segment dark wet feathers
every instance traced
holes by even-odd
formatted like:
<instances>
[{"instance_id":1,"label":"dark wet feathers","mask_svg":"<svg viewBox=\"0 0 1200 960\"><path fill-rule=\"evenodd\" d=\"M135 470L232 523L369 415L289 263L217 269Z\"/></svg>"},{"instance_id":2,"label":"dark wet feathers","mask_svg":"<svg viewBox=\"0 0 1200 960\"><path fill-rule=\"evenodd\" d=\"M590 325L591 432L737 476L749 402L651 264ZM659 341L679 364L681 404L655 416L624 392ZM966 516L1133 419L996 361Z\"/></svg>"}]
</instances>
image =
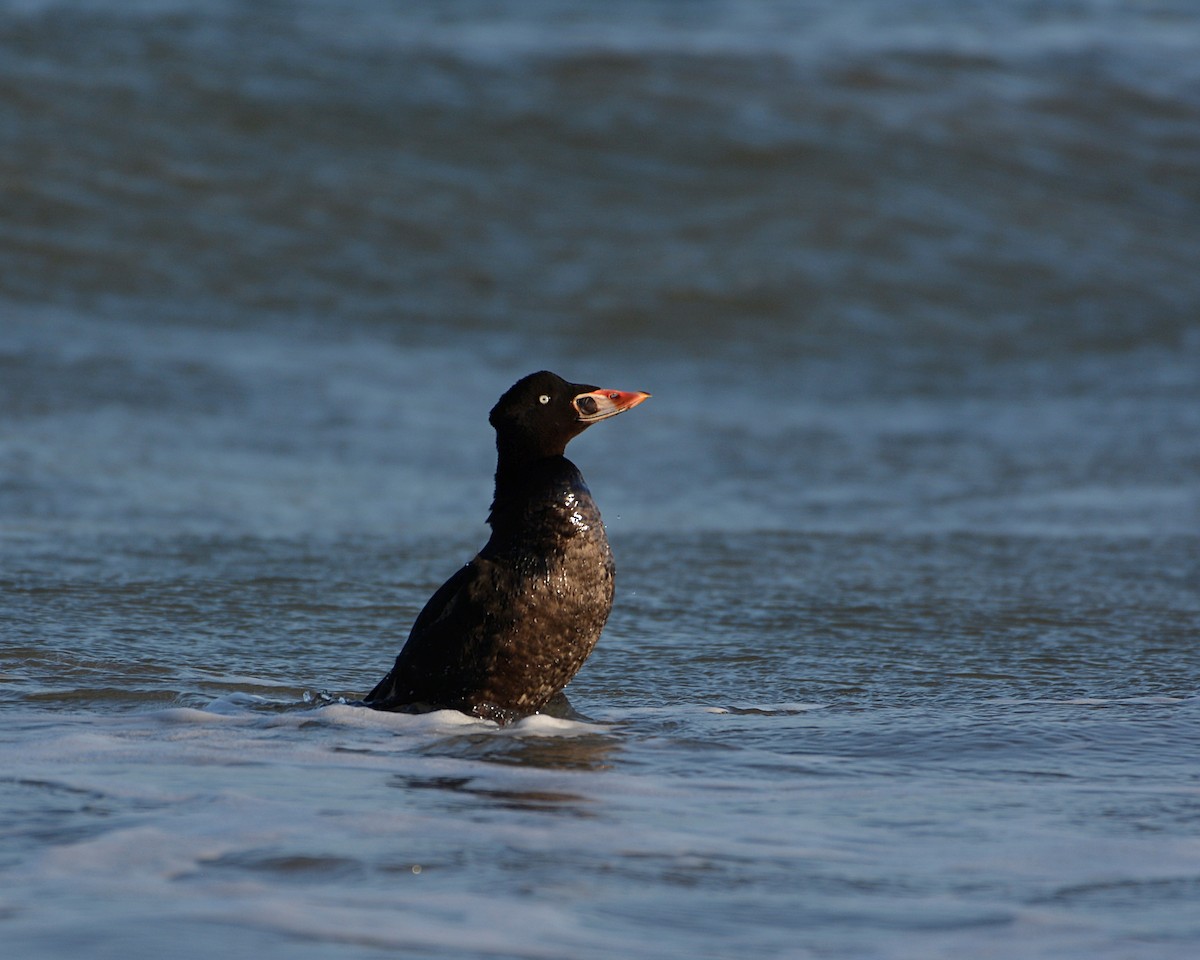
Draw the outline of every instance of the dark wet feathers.
<instances>
[{"instance_id":1,"label":"dark wet feathers","mask_svg":"<svg viewBox=\"0 0 1200 960\"><path fill-rule=\"evenodd\" d=\"M517 517L507 510L484 549L435 592L417 618L391 672L368 694L367 703L379 709L450 707L500 720L537 711L567 684L594 647L612 606L614 565L598 510L575 466L561 456L544 462L527 480L529 497Z\"/></svg>"}]
</instances>

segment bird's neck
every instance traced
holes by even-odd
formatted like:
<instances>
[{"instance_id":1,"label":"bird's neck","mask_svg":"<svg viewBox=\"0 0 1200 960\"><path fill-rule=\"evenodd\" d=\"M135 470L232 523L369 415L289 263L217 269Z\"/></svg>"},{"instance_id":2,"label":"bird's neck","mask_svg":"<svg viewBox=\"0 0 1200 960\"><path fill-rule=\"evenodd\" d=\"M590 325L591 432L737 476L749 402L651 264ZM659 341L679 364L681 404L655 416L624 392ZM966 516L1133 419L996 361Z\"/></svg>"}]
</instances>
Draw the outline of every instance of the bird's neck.
<instances>
[{"instance_id":1,"label":"bird's neck","mask_svg":"<svg viewBox=\"0 0 1200 960\"><path fill-rule=\"evenodd\" d=\"M578 473L573 464L560 454L547 456L531 456L507 453L501 449L497 462L493 511L502 506L520 506L527 502L544 497L548 488L563 478Z\"/></svg>"},{"instance_id":2,"label":"bird's neck","mask_svg":"<svg viewBox=\"0 0 1200 960\"><path fill-rule=\"evenodd\" d=\"M528 523L532 514L544 511L547 505L558 502L567 490L579 487L586 491L582 478L574 464L562 455L537 458L507 458L501 452L495 477L495 493L488 521L496 534L503 534Z\"/></svg>"}]
</instances>

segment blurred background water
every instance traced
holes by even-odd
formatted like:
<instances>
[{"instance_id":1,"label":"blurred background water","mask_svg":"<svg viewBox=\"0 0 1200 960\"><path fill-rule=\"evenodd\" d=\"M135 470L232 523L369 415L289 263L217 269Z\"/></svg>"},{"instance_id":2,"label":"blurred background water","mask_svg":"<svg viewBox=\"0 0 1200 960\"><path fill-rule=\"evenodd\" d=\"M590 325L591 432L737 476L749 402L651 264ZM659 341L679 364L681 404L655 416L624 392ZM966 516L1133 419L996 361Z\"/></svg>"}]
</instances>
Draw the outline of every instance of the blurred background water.
<instances>
[{"instance_id":1,"label":"blurred background water","mask_svg":"<svg viewBox=\"0 0 1200 960\"><path fill-rule=\"evenodd\" d=\"M23 957L207 957L220 950L310 956L515 957L1192 957L1200 943L1200 734L1200 13L1191 2L659 2L237 3L0 0L0 935ZM600 646L569 691L591 723L528 722L506 731L452 717L379 717L333 701L360 696L383 674L426 596L483 542L494 455L486 410L515 378L545 366L575 380L654 392L653 401L571 446L605 515L618 563L618 604Z\"/></svg>"}]
</instances>

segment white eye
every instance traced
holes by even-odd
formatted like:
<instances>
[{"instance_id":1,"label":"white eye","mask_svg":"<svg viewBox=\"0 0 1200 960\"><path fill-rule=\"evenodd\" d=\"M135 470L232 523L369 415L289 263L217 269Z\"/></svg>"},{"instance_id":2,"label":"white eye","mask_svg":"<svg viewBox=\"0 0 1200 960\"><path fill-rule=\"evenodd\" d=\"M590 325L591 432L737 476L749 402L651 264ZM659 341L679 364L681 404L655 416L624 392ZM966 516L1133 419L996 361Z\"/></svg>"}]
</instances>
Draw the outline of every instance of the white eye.
<instances>
[{"instance_id":1,"label":"white eye","mask_svg":"<svg viewBox=\"0 0 1200 960\"><path fill-rule=\"evenodd\" d=\"M548 395L542 394L544 395L539 396L539 403L544 405L549 403L552 398Z\"/></svg>"}]
</instances>

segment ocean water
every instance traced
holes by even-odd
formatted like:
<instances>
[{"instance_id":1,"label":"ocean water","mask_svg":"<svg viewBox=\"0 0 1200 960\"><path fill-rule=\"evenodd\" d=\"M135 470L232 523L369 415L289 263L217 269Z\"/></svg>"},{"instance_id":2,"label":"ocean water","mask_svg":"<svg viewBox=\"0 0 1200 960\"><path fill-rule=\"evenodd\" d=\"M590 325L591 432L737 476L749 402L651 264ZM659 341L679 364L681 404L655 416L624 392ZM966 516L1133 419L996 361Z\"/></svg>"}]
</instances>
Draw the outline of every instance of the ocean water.
<instances>
[{"instance_id":1,"label":"ocean water","mask_svg":"<svg viewBox=\"0 0 1200 960\"><path fill-rule=\"evenodd\" d=\"M0 0L0 943L22 960L236 956L470 958L781 958L1186 960L1200 948L1200 11L1186 2L663 2L235 3ZM604 513L618 568L617 603L599 647L567 691L584 720L534 717L504 729L452 713L393 717L350 706L385 673L424 599L485 541L494 449L486 411L512 381L537 368L655 397L631 414L590 430L570 447Z\"/></svg>"}]
</instances>

